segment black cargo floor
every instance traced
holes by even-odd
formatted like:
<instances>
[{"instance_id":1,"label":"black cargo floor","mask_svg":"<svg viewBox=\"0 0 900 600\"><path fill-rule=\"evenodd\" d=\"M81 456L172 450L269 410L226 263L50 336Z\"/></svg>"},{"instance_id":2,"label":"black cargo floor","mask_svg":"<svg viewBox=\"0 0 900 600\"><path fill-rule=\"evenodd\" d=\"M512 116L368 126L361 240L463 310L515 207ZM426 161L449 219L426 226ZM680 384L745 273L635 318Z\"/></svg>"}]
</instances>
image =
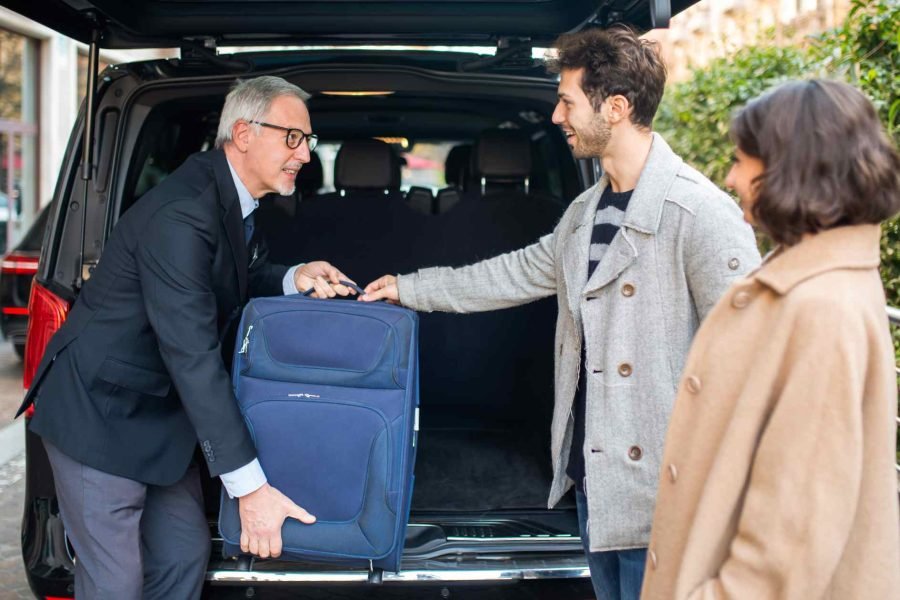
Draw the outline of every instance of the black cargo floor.
<instances>
[{"instance_id":1,"label":"black cargo floor","mask_svg":"<svg viewBox=\"0 0 900 600\"><path fill-rule=\"evenodd\" d=\"M486 430L428 429L420 432L415 472L415 484L412 501L412 510L431 510L474 511L528 508L546 508L551 478L549 443L544 436L526 431Z\"/></svg>"}]
</instances>

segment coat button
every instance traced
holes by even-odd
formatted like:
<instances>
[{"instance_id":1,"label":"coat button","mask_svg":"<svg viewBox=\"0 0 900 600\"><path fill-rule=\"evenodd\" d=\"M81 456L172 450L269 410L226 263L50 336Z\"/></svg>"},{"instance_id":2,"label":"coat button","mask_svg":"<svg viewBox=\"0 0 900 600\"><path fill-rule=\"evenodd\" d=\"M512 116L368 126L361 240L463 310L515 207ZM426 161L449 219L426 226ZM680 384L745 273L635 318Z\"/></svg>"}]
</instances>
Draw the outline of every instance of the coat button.
<instances>
[{"instance_id":1,"label":"coat button","mask_svg":"<svg viewBox=\"0 0 900 600\"><path fill-rule=\"evenodd\" d=\"M636 445L629 448L628 454L629 458L635 461L641 460L643 453L642 448Z\"/></svg>"},{"instance_id":2,"label":"coat button","mask_svg":"<svg viewBox=\"0 0 900 600\"><path fill-rule=\"evenodd\" d=\"M686 378L686 388L692 393L696 394L700 392L702 388L701 380L695 375L692 375Z\"/></svg>"},{"instance_id":3,"label":"coat button","mask_svg":"<svg viewBox=\"0 0 900 600\"><path fill-rule=\"evenodd\" d=\"M674 464L670 464L668 468L670 476L671 482L674 483L677 481L677 477L678 475L676 466Z\"/></svg>"},{"instance_id":4,"label":"coat button","mask_svg":"<svg viewBox=\"0 0 900 600\"><path fill-rule=\"evenodd\" d=\"M731 258L728 262L728 268L731 270L736 270L738 269L740 265L740 261L738 258L734 257L735 258Z\"/></svg>"},{"instance_id":5,"label":"coat button","mask_svg":"<svg viewBox=\"0 0 900 600\"><path fill-rule=\"evenodd\" d=\"M624 297L632 297L635 292L635 287L632 283L627 283L622 286L621 291Z\"/></svg>"},{"instance_id":6,"label":"coat button","mask_svg":"<svg viewBox=\"0 0 900 600\"><path fill-rule=\"evenodd\" d=\"M628 377L632 374L633 370L631 365L627 363L621 363L618 368L618 373L623 377Z\"/></svg>"},{"instance_id":7,"label":"coat button","mask_svg":"<svg viewBox=\"0 0 900 600\"><path fill-rule=\"evenodd\" d=\"M650 561L650 563L655 570L657 567L657 558L656 554L652 550L648 550L648 554Z\"/></svg>"},{"instance_id":8,"label":"coat button","mask_svg":"<svg viewBox=\"0 0 900 600\"><path fill-rule=\"evenodd\" d=\"M743 290L735 293L732 299L731 303L734 308L741 309L747 306L750 302L751 297L749 293Z\"/></svg>"}]
</instances>

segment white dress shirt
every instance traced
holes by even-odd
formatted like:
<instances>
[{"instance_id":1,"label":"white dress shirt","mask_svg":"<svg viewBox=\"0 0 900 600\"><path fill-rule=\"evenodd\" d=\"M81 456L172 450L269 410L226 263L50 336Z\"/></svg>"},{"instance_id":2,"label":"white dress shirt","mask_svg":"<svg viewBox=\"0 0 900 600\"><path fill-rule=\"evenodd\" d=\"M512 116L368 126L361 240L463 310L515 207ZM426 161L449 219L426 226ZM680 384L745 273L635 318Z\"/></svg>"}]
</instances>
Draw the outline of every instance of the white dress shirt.
<instances>
[{"instance_id":1,"label":"white dress shirt","mask_svg":"<svg viewBox=\"0 0 900 600\"><path fill-rule=\"evenodd\" d=\"M230 497L241 497L258 489L268 481L257 458L235 470L220 475L221 481ZM238 194L242 214L242 218L247 218L259 205L259 201L253 198L229 162L229 166ZM294 281L294 273L301 265L296 265L288 269L283 280L283 290L285 295L298 293Z\"/></svg>"}]
</instances>

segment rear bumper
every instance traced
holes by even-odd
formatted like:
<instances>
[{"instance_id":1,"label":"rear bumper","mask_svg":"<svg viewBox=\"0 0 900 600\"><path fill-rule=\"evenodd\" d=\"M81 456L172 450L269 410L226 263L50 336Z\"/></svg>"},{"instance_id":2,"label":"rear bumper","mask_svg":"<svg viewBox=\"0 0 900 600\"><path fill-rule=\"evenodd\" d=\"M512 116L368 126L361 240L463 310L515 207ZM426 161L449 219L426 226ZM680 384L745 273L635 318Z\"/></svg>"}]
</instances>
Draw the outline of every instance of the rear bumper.
<instances>
[{"instance_id":1,"label":"rear bumper","mask_svg":"<svg viewBox=\"0 0 900 600\"><path fill-rule=\"evenodd\" d=\"M358 570L281 570L277 568L217 568L207 572L207 581L216 584L243 585L364 584L387 585L425 583L504 583L537 580L581 579L591 577L584 555L561 556L545 554L520 558L502 557L492 560L488 558L460 558L456 560L438 561L405 561L398 573Z\"/></svg>"},{"instance_id":2,"label":"rear bumper","mask_svg":"<svg viewBox=\"0 0 900 600\"><path fill-rule=\"evenodd\" d=\"M393 590L388 597L422 599L427 597L446 598L442 590L466 589L465 598L507 598L519 600L530 598L591 598L588 566L578 538L544 526L533 525L533 535L498 535L488 538L486 533L507 534L512 532L500 517L490 526L470 528L461 525L454 527L445 540L454 547L441 549L430 542L442 529L432 525L410 522L410 531L419 545L419 557L405 557L398 573L313 564L299 564L275 560L213 559L208 567L205 597L250 597L237 590L281 590L302 589L305 597L337 598L327 590L341 589L340 598L371 597L372 589ZM23 557L26 574L32 589L38 597L72 595L74 565L56 503L51 469L39 436L26 431L26 499L23 524ZM212 528L212 557L221 557L221 541ZM563 524L571 515L553 513ZM414 590L430 590L425 595Z\"/></svg>"}]
</instances>

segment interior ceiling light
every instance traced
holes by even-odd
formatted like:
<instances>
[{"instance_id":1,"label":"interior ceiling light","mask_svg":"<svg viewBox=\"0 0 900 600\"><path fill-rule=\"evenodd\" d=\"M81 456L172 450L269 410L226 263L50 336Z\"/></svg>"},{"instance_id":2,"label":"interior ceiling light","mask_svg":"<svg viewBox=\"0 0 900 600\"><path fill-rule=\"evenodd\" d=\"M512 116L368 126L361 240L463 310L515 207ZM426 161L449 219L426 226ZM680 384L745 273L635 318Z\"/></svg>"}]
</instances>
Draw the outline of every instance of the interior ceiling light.
<instances>
[{"instance_id":1,"label":"interior ceiling light","mask_svg":"<svg viewBox=\"0 0 900 600\"><path fill-rule=\"evenodd\" d=\"M400 145L403 149L407 149L409 146L409 140L404 137L383 137L385 136L373 138L389 144L396 145Z\"/></svg>"},{"instance_id":2,"label":"interior ceiling light","mask_svg":"<svg viewBox=\"0 0 900 600\"><path fill-rule=\"evenodd\" d=\"M333 91L325 91L319 92L323 95L334 96L386 96L394 94L394 91Z\"/></svg>"}]
</instances>

